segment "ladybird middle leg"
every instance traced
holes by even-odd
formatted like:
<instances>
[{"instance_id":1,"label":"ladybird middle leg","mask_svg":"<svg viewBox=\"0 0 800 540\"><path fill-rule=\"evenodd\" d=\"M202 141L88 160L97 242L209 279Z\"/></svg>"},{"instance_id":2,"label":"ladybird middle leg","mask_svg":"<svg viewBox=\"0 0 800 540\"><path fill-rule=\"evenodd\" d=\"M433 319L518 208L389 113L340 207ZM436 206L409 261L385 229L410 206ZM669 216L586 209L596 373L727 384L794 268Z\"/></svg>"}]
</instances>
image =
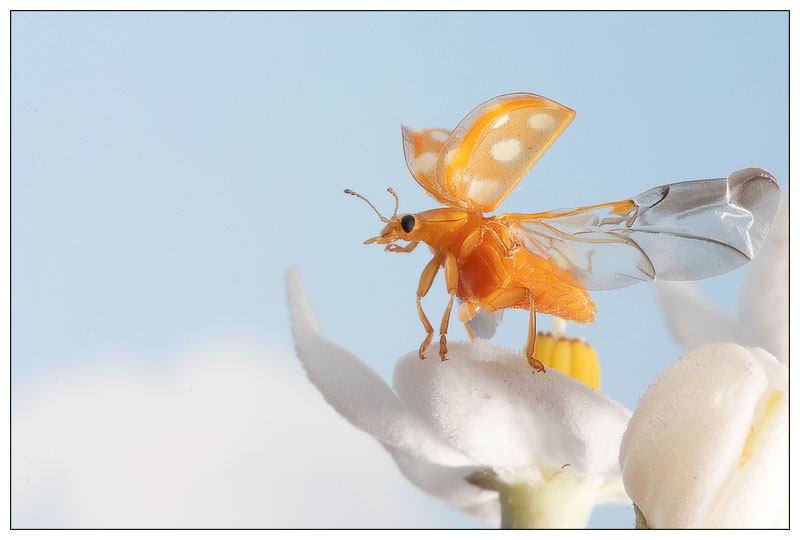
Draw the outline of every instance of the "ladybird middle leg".
<instances>
[{"instance_id":1,"label":"ladybird middle leg","mask_svg":"<svg viewBox=\"0 0 800 540\"><path fill-rule=\"evenodd\" d=\"M515 306L524 301L527 297L529 293L527 288L521 287L509 287L498 289L481 300L481 304L485 311L490 312Z\"/></svg>"},{"instance_id":2,"label":"ladybird middle leg","mask_svg":"<svg viewBox=\"0 0 800 540\"><path fill-rule=\"evenodd\" d=\"M446 340L446 335L448 328L450 315L457 289L458 283L458 265L455 255L448 253L445 260L445 279L448 293L450 294L450 298L442 319L440 327L440 331L439 354L442 362L447 360L446 355L447 351Z\"/></svg>"},{"instance_id":3,"label":"ladybird middle leg","mask_svg":"<svg viewBox=\"0 0 800 540\"><path fill-rule=\"evenodd\" d=\"M475 337L474 333L469 325L469 321L476 316L480 309L480 304L472 302L465 302L458 308L457 315L459 321L463 323L468 334L470 341L474 341Z\"/></svg>"}]
</instances>

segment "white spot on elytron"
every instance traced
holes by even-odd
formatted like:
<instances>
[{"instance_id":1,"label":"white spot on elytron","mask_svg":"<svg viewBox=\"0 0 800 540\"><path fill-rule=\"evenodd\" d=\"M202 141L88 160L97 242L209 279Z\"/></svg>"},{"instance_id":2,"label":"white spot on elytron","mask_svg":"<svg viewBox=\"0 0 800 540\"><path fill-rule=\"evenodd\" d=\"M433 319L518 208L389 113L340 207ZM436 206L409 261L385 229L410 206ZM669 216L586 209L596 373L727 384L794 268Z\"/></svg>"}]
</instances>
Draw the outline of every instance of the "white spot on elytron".
<instances>
[{"instance_id":1,"label":"white spot on elytron","mask_svg":"<svg viewBox=\"0 0 800 540\"><path fill-rule=\"evenodd\" d=\"M437 158L437 154L433 152L424 152L414 160L414 168L417 173L421 172L423 173L432 170L436 162Z\"/></svg>"},{"instance_id":2,"label":"white spot on elytron","mask_svg":"<svg viewBox=\"0 0 800 540\"><path fill-rule=\"evenodd\" d=\"M446 133L442 131L436 130L430 132L430 137L437 141L442 142L446 141L448 139L449 135Z\"/></svg>"},{"instance_id":3,"label":"white spot on elytron","mask_svg":"<svg viewBox=\"0 0 800 540\"><path fill-rule=\"evenodd\" d=\"M512 161L518 157L521 151L521 144L519 140L515 138L507 138L493 144L490 148L490 154L496 161L505 162Z\"/></svg>"},{"instance_id":4,"label":"white spot on elytron","mask_svg":"<svg viewBox=\"0 0 800 540\"><path fill-rule=\"evenodd\" d=\"M552 116L546 113L538 112L531 115L528 120L528 123L530 127L536 130L546 130L551 128L556 124L556 119Z\"/></svg>"},{"instance_id":5,"label":"white spot on elytron","mask_svg":"<svg viewBox=\"0 0 800 540\"><path fill-rule=\"evenodd\" d=\"M503 193L504 185L500 181L494 180L489 180L473 179L469 186L467 195L470 200L480 205L485 205L493 203Z\"/></svg>"},{"instance_id":6,"label":"white spot on elytron","mask_svg":"<svg viewBox=\"0 0 800 540\"><path fill-rule=\"evenodd\" d=\"M444 163L449 165L452 161L454 157L456 150L454 147L453 149L449 150L445 156Z\"/></svg>"},{"instance_id":7,"label":"white spot on elytron","mask_svg":"<svg viewBox=\"0 0 800 540\"><path fill-rule=\"evenodd\" d=\"M508 122L510 116L508 112L502 116L494 123L493 128L494 129L496 129L504 125Z\"/></svg>"}]
</instances>

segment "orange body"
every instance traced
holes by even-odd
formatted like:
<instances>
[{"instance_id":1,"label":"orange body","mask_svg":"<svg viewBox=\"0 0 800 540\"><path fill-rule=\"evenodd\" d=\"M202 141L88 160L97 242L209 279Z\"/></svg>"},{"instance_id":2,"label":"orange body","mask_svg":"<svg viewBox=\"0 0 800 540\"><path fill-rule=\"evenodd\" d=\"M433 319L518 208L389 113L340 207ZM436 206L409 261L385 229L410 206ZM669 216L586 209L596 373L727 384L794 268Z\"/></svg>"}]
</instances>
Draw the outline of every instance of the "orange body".
<instances>
[{"instance_id":1,"label":"orange body","mask_svg":"<svg viewBox=\"0 0 800 540\"><path fill-rule=\"evenodd\" d=\"M470 306L475 313L481 307L487 312L507 308L530 309L531 298L537 312L553 315L580 323L592 323L597 309L583 286L566 270L554 265L544 257L523 248L522 241L512 236L503 216L489 216L448 208L442 208L416 214L417 230L414 239L424 242L444 259L448 253L455 255L458 268L458 281L456 296ZM527 292L521 300L510 305L494 304L501 291L523 289Z\"/></svg>"}]
</instances>

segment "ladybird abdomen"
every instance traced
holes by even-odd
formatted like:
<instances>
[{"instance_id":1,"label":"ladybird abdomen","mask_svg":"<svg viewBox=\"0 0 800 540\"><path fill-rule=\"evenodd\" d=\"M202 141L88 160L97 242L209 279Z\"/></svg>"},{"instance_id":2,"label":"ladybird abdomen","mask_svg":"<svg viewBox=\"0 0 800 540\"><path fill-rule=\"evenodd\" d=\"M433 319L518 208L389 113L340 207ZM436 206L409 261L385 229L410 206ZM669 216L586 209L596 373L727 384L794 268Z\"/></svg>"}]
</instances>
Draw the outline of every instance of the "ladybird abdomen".
<instances>
[{"instance_id":1,"label":"ladybird abdomen","mask_svg":"<svg viewBox=\"0 0 800 540\"><path fill-rule=\"evenodd\" d=\"M566 270L559 268L555 268L543 257L525 250L521 250L513 254L513 266L511 270L511 278L514 285L527 288L532 291L536 312L553 315L579 323L590 323L594 321L596 308L588 293L574 277ZM529 309L530 305L526 302L513 307Z\"/></svg>"}]
</instances>

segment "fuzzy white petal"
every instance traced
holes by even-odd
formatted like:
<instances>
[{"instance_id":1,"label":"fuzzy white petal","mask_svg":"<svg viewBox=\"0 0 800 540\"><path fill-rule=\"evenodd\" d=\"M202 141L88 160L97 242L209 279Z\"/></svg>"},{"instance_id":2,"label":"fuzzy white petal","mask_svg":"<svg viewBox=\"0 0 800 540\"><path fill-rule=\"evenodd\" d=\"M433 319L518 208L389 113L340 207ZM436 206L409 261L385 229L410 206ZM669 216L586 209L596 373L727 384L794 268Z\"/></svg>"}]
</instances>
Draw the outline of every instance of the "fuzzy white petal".
<instances>
[{"instance_id":1,"label":"fuzzy white petal","mask_svg":"<svg viewBox=\"0 0 800 540\"><path fill-rule=\"evenodd\" d=\"M622 443L620 459L626 490L653 528L732 527L769 527L777 525L775 508L780 512L787 502L788 486L785 468L788 464L787 446L780 432L787 430L786 417L779 414L753 458L739 468L745 441L753 425L759 420L768 398L775 390L787 392L787 369L765 351L731 344L712 344L698 348L685 355L658 377L639 402Z\"/></svg>"},{"instance_id":2,"label":"fuzzy white petal","mask_svg":"<svg viewBox=\"0 0 800 540\"><path fill-rule=\"evenodd\" d=\"M631 413L623 406L572 378L552 369L535 374L523 357L479 339L471 344L449 343L449 361L442 363L435 354L422 361L412 353L404 357L396 365L393 385L399 397L415 414L428 420L435 431L455 448L475 461L493 467L536 467L555 471L568 464L571 471L589 475L619 476L618 447Z\"/></svg>"},{"instance_id":3,"label":"fuzzy white petal","mask_svg":"<svg viewBox=\"0 0 800 540\"><path fill-rule=\"evenodd\" d=\"M386 446L387 449L393 457L404 476L414 484L428 493L441 499L453 507L496 526L500 525L500 509L497 491L482 488L467 480L480 471L486 470L482 467L452 467L435 464L418 459L399 449Z\"/></svg>"},{"instance_id":4,"label":"fuzzy white petal","mask_svg":"<svg viewBox=\"0 0 800 540\"><path fill-rule=\"evenodd\" d=\"M776 356L782 363L788 363L789 326L788 322L789 306L788 284L789 280L788 197L783 197L768 236L757 257L748 267L747 277L743 285L739 310L744 325L752 329L752 333L760 338L753 344L764 348Z\"/></svg>"},{"instance_id":5,"label":"fuzzy white petal","mask_svg":"<svg viewBox=\"0 0 800 540\"><path fill-rule=\"evenodd\" d=\"M296 269L286 275L291 322L298 355L310 378L330 404L352 424L377 438L394 458L404 475L419 487L470 514L495 524L499 524L498 481L527 474L542 478L568 466L570 472L591 488L593 500L600 502L627 502L618 461L619 442L631 413L621 405L577 381L558 372L534 373L523 357L479 340L473 344L449 343L449 361L442 363L434 353L422 361L414 351L402 359L395 368L394 384L396 395L374 372L347 351L324 339L315 321Z\"/></svg>"},{"instance_id":6,"label":"fuzzy white petal","mask_svg":"<svg viewBox=\"0 0 800 540\"><path fill-rule=\"evenodd\" d=\"M673 336L686 351L710 342L741 342L748 329L742 328L738 320L731 316L722 312L707 299L696 285L690 282L679 282L657 281L655 285L658 297L661 303L667 323Z\"/></svg>"},{"instance_id":7,"label":"fuzzy white petal","mask_svg":"<svg viewBox=\"0 0 800 540\"><path fill-rule=\"evenodd\" d=\"M452 466L467 466L473 463L446 445L422 422L411 414L380 376L349 352L324 338L320 331L303 288L299 273L296 269L290 269L287 275L287 291L292 331L294 336L297 353L311 381L319 390L330 405L355 426L373 436L386 445L399 448L413 456L435 463Z\"/></svg>"},{"instance_id":8,"label":"fuzzy white petal","mask_svg":"<svg viewBox=\"0 0 800 540\"><path fill-rule=\"evenodd\" d=\"M789 476L788 399L784 399L773 420L774 428L769 430L754 456L731 477L706 519L704 526L711 528L762 528L767 527L788 528Z\"/></svg>"}]
</instances>

